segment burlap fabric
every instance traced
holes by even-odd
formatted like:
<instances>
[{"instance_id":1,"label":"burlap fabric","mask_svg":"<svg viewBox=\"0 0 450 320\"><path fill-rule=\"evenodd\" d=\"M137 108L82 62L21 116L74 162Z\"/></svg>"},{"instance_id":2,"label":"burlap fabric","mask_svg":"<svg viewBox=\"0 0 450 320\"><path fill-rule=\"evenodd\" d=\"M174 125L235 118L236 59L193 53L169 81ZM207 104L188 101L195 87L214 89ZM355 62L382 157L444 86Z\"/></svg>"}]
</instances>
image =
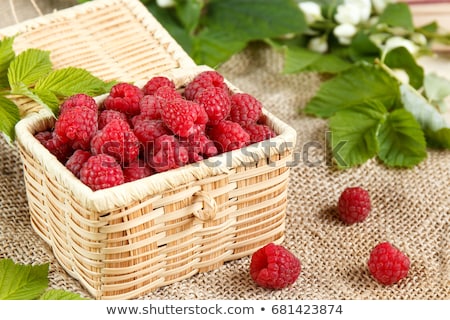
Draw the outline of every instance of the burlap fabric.
<instances>
[{"instance_id":1,"label":"burlap fabric","mask_svg":"<svg viewBox=\"0 0 450 320\"><path fill-rule=\"evenodd\" d=\"M428 159L413 169L389 169L374 159L359 167L341 171L334 168L330 163L326 146L328 133L327 121L309 117L298 112L317 90L322 80L317 74L284 75L280 73L283 60L279 54L263 46L256 45L235 56L218 70L241 89L254 95L274 114L294 127L298 133L298 142L291 171L286 222L286 236L284 245L302 260L302 272L297 282L287 289L274 291L261 288L254 284L249 275L249 257L229 262L216 270L199 274L180 282L159 289L142 297L142 299L432 299L438 300L450 298L450 155L448 151L430 151ZM19 263L37 264L50 262L50 287L74 291L90 297L79 283L62 270L52 254L51 248L33 231L30 223L21 162L17 149L1 138L0 168L0 258L10 258ZM390 241L406 253L411 259L411 269L407 278L392 286L382 286L372 279L366 266L370 251L380 241ZM337 199L345 187L357 185L365 188L371 193L373 209L366 222L349 226L343 224L336 216Z\"/></svg>"}]
</instances>

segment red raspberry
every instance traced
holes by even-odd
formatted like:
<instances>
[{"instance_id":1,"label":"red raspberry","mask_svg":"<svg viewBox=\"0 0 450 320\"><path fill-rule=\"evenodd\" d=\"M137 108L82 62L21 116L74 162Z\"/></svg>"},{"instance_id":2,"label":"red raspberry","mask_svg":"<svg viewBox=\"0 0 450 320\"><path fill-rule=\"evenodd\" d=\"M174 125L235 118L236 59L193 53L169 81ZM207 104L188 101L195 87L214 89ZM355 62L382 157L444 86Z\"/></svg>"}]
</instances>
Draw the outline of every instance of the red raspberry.
<instances>
[{"instance_id":1,"label":"red raspberry","mask_svg":"<svg viewBox=\"0 0 450 320\"><path fill-rule=\"evenodd\" d=\"M94 155L89 158L82 167L80 171L80 180L94 191L111 187L119 185L124 183L124 179L123 172L121 166L117 162L114 157L104 154L97 154L99 155Z\"/></svg>"},{"instance_id":2,"label":"red raspberry","mask_svg":"<svg viewBox=\"0 0 450 320\"><path fill-rule=\"evenodd\" d=\"M260 286L271 289L282 289L294 283L299 277L301 270L301 264L298 258L292 254L289 250L280 245L270 243L259 249L252 255L250 265L250 274L253 280Z\"/></svg>"},{"instance_id":3,"label":"red raspberry","mask_svg":"<svg viewBox=\"0 0 450 320\"><path fill-rule=\"evenodd\" d=\"M67 143L63 143L57 139L52 132L48 131L44 131L36 134L35 137L44 147L62 163L65 163L68 159L73 151L73 150Z\"/></svg>"},{"instance_id":4,"label":"red raspberry","mask_svg":"<svg viewBox=\"0 0 450 320\"><path fill-rule=\"evenodd\" d=\"M156 120L161 119L161 116L159 104L157 103L157 99L155 96L151 95L145 95L140 101L139 106L140 104L140 115L148 119L154 119Z\"/></svg>"},{"instance_id":5,"label":"red raspberry","mask_svg":"<svg viewBox=\"0 0 450 320\"><path fill-rule=\"evenodd\" d=\"M97 126L98 112L91 109L91 108L84 106L75 106L72 108L67 109L62 113L60 115L55 123L54 133L60 142L69 144L74 149L81 149L88 150L89 148L91 138L97 130Z\"/></svg>"},{"instance_id":6,"label":"red raspberry","mask_svg":"<svg viewBox=\"0 0 450 320\"><path fill-rule=\"evenodd\" d=\"M111 88L109 96L103 102L106 109L114 110L122 112L129 116L135 115L140 113L139 101L144 95L141 89L131 84L127 83L118 83Z\"/></svg>"},{"instance_id":7,"label":"red raspberry","mask_svg":"<svg viewBox=\"0 0 450 320\"><path fill-rule=\"evenodd\" d=\"M340 196L338 202L338 211L340 219L349 225L354 223L361 222L365 220L369 214L371 210L371 203L369 193L365 190L360 187L351 187L345 189Z\"/></svg>"},{"instance_id":8,"label":"red raspberry","mask_svg":"<svg viewBox=\"0 0 450 320\"><path fill-rule=\"evenodd\" d=\"M154 95L156 99L156 108L161 111L166 102L169 101L182 98L182 96L179 92L172 88L167 86L163 86L163 87L158 88Z\"/></svg>"},{"instance_id":9,"label":"red raspberry","mask_svg":"<svg viewBox=\"0 0 450 320\"><path fill-rule=\"evenodd\" d=\"M101 154L107 154L113 156L119 163L124 164L135 160L139 154L139 141L129 126L128 123L122 120L115 119L110 122L101 130L96 133L92 139L91 144L91 150L94 155Z\"/></svg>"},{"instance_id":10,"label":"red raspberry","mask_svg":"<svg viewBox=\"0 0 450 320\"><path fill-rule=\"evenodd\" d=\"M181 137L188 137L192 133L194 125L197 121L199 109L200 107L194 102L186 100L182 98L179 98L168 101L162 106L161 113L162 119L168 128L175 134Z\"/></svg>"},{"instance_id":11,"label":"red raspberry","mask_svg":"<svg viewBox=\"0 0 450 320\"><path fill-rule=\"evenodd\" d=\"M72 154L65 164L68 170L72 172L77 178L80 178L80 172L81 168L86 161L90 158L92 154L88 151L87 151L79 149Z\"/></svg>"},{"instance_id":12,"label":"red raspberry","mask_svg":"<svg viewBox=\"0 0 450 320\"><path fill-rule=\"evenodd\" d=\"M195 134L191 135L187 138L182 141L184 146L188 149L189 155L189 162L193 163L218 154L218 150L213 141L208 138L205 133Z\"/></svg>"},{"instance_id":13,"label":"red raspberry","mask_svg":"<svg viewBox=\"0 0 450 320\"><path fill-rule=\"evenodd\" d=\"M99 110L98 109L98 106L95 100L91 97L85 94L76 94L69 97L61 104L60 109L60 114L61 114L66 111L64 110L70 109L76 106L85 106L95 111Z\"/></svg>"},{"instance_id":14,"label":"red raspberry","mask_svg":"<svg viewBox=\"0 0 450 320\"><path fill-rule=\"evenodd\" d=\"M206 88L213 86L214 87L219 87L224 89L228 91L229 89L224 80L222 75L216 71L212 70L206 71L200 73L190 82L187 85L184 92L184 96L189 100L194 100L197 94Z\"/></svg>"},{"instance_id":15,"label":"red raspberry","mask_svg":"<svg viewBox=\"0 0 450 320\"><path fill-rule=\"evenodd\" d=\"M157 90L161 87L167 86L175 90L176 88L174 82L166 77L162 76L156 76L152 78L143 86L145 87L141 88L145 95L154 95Z\"/></svg>"},{"instance_id":16,"label":"red raspberry","mask_svg":"<svg viewBox=\"0 0 450 320\"><path fill-rule=\"evenodd\" d=\"M138 158L134 161L130 163L123 167L124 182L130 182L144 178L151 175L153 172L152 170L144 160Z\"/></svg>"},{"instance_id":17,"label":"red raspberry","mask_svg":"<svg viewBox=\"0 0 450 320\"><path fill-rule=\"evenodd\" d=\"M250 135L237 123L225 120L210 128L208 135L210 139L216 143L219 152L225 152L233 150L242 148L250 143Z\"/></svg>"},{"instance_id":18,"label":"red raspberry","mask_svg":"<svg viewBox=\"0 0 450 320\"><path fill-rule=\"evenodd\" d=\"M163 135L155 140L154 147L154 154L149 156L149 165L158 172L161 172L180 167L188 163L189 161L189 156L187 148L180 144L180 143L175 136L167 135Z\"/></svg>"},{"instance_id":19,"label":"red raspberry","mask_svg":"<svg viewBox=\"0 0 450 320\"><path fill-rule=\"evenodd\" d=\"M135 122L135 125L133 131L135 135L138 139L146 155L147 154L153 151L153 144L155 139L163 135L170 135L171 133L169 129L166 126L163 121L159 120L140 120Z\"/></svg>"},{"instance_id":20,"label":"red raspberry","mask_svg":"<svg viewBox=\"0 0 450 320\"><path fill-rule=\"evenodd\" d=\"M231 106L229 119L242 125L243 126L250 124L255 123L259 120L262 114L262 104L253 96L249 94L245 93L236 93L231 96Z\"/></svg>"},{"instance_id":21,"label":"red raspberry","mask_svg":"<svg viewBox=\"0 0 450 320\"><path fill-rule=\"evenodd\" d=\"M203 106L209 119L208 124L210 125L214 125L225 119L229 114L231 106L231 102L230 97L228 91L220 87L215 87L211 86L203 90L196 95L194 101L198 103Z\"/></svg>"},{"instance_id":22,"label":"red raspberry","mask_svg":"<svg viewBox=\"0 0 450 320\"><path fill-rule=\"evenodd\" d=\"M127 121L127 117L124 113L114 110L109 110L107 109L102 111L99 115L98 120L98 129L101 130L108 123L115 119L119 119L122 120Z\"/></svg>"},{"instance_id":23,"label":"red raspberry","mask_svg":"<svg viewBox=\"0 0 450 320\"><path fill-rule=\"evenodd\" d=\"M250 135L250 143L255 143L263 141L272 138L276 136L276 134L269 126L261 124L252 123L245 126L243 126L244 130Z\"/></svg>"},{"instance_id":24,"label":"red raspberry","mask_svg":"<svg viewBox=\"0 0 450 320\"><path fill-rule=\"evenodd\" d=\"M382 242L372 249L368 262L368 268L372 276L380 283L386 285L390 285L396 283L407 276L410 266L410 259L401 251L388 242Z\"/></svg>"}]
</instances>

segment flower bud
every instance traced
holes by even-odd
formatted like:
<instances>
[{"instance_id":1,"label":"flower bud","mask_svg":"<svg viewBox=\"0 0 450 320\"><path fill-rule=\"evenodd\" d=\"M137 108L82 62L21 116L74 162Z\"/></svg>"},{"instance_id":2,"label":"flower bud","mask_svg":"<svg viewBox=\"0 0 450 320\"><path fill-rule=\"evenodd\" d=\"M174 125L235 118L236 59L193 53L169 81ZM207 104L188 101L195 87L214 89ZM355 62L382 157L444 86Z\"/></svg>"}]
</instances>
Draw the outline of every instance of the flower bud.
<instances>
[{"instance_id":1,"label":"flower bud","mask_svg":"<svg viewBox=\"0 0 450 320\"><path fill-rule=\"evenodd\" d=\"M334 18L338 23L342 24L347 23L355 25L358 25L359 23L366 22L369 20L371 13L371 4L370 0L345 0L343 4L337 7L337 12Z\"/></svg>"},{"instance_id":2,"label":"flower bud","mask_svg":"<svg viewBox=\"0 0 450 320\"><path fill-rule=\"evenodd\" d=\"M396 1L394 0L372 0L372 4L374 9L377 14L381 14L385 9L389 3L392 3Z\"/></svg>"},{"instance_id":3,"label":"flower bud","mask_svg":"<svg viewBox=\"0 0 450 320\"><path fill-rule=\"evenodd\" d=\"M308 44L308 49L312 51L320 53L324 53L328 50L328 46L327 39L324 37L313 37L315 38L311 38Z\"/></svg>"},{"instance_id":4,"label":"flower bud","mask_svg":"<svg viewBox=\"0 0 450 320\"><path fill-rule=\"evenodd\" d=\"M302 2L298 4L298 5L300 9L304 14L307 24L310 25L315 22L323 19L321 12L321 8L317 3L310 1L305 1L307 2Z\"/></svg>"},{"instance_id":5,"label":"flower bud","mask_svg":"<svg viewBox=\"0 0 450 320\"><path fill-rule=\"evenodd\" d=\"M426 46L428 41L425 35L421 33L413 33L410 38L416 44L420 46Z\"/></svg>"},{"instance_id":6,"label":"flower bud","mask_svg":"<svg viewBox=\"0 0 450 320\"><path fill-rule=\"evenodd\" d=\"M354 25L347 23L339 25L338 26L334 28L333 32L334 34L337 38L340 44L344 45L348 45L350 44L352 39L356 33L357 31L356 27Z\"/></svg>"},{"instance_id":7,"label":"flower bud","mask_svg":"<svg viewBox=\"0 0 450 320\"><path fill-rule=\"evenodd\" d=\"M176 4L175 0L156 0L158 6L163 8L167 8L175 6Z\"/></svg>"}]
</instances>

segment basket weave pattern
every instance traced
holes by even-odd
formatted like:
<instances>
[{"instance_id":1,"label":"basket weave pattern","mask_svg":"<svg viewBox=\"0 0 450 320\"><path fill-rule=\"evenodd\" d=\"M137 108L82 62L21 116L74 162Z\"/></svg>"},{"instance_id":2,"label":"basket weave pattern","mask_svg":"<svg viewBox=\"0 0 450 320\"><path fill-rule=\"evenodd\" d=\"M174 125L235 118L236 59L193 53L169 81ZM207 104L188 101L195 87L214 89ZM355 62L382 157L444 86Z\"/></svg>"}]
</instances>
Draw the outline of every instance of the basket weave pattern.
<instances>
[{"instance_id":1,"label":"basket weave pattern","mask_svg":"<svg viewBox=\"0 0 450 320\"><path fill-rule=\"evenodd\" d=\"M194 274L218 268L225 262L246 256L268 242L280 243L284 237L289 165L296 139L296 131L264 109L268 122L278 135L268 144L260 143L211 158L207 160L119 186L94 192L75 177L33 137L35 133L53 127L54 119L48 112L30 101L18 101L22 112L29 115L16 126L17 142L23 164L25 181L32 227L50 245L57 260L69 274L78 280L97 299L126 299L135 298L162 286L190 277ZM107 1L99 0L22 24L5 32L20 32L17 43L18 51L30 47L46 48L54 54L53 61L56 67L69 65L82 67L105 79L144 80L153 75L164 75L172 79L180 89L206 67L197 67L138 1ZM47 34L56 28L64 31L64 39L55 39ZM228 83L233 91L239 90Z\"/></svg>"}]
</instances>

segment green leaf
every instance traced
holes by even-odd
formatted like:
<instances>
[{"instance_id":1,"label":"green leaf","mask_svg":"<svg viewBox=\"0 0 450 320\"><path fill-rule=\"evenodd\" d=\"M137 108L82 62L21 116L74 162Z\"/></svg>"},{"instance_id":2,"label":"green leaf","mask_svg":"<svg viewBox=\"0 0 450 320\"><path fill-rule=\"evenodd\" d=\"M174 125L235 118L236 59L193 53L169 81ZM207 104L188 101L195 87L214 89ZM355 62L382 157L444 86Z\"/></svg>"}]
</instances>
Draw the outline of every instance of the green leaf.
<instances>
[{"instance_id":1,"label":"green leaf","mask_svg":"<svg viewBox=\"0 0 450 320\"><path fill-rule=\"evenodd\" d=\"M48 271L49 265L45 264L36 266L15 264L11 259L2 259L0 262L0 300L28 300L37 299L45 290L48 286Z\"/></svg>"},{"instance_id":2,"label":"green leaf","mask_svg":"<svg viewBox=\"0 0 450 320\"><path fill-rule=\"evenodd\" d=\"M377 132L380 125L383 122L387 112L385 107L377 101L370 102L353 106L339 111L329 119L329 125L331 130L332 136L331 140L333 152L338 152L338 154L334 154L334 159L338 159L337 164L339 168L350 167L361 164L374 157L378 151Z\"/></svg>"},{"instance_id":3,"label":"green leaf","mask_svg":"<svg viewBox=\"0 0 450 320\"><path fill-rule=\"evenodd\" d=\"M342 72L332 79L324 82L321 86L316 94L305 107L305 113L325 118L328 118L338 111L351 106L361 104L371 100L378 100L389 110L400 105L400 95L397 81L382 70L376 66L364 64L365 65L358 65Z\"/></svg>"},{"instance_id":4,"label":"green leaf","mask_svg":"<svg viewBox=\"0 0 450 320\"><path fill-rule=\"evenodd\" d=\"M398 47L389 51L384 59L384 63L388 66L393 69L402 69L407 73L409 77L409 81L412 86L417 89L423 86L424 78L424 69L418 65L415 59L408 50L404 47Z\"/></svg>"},{"instance_id":5,"label":"green leaf","mask_svg":"<svg viewBox=\"0 0 450 320\"><path fill-rule=\"evenodd\" d=\"M402 84L400 87L402 101L405 109L409 111L418 122L425 134L429 145L434 147L449 148L449 132L450 126L443 114L442 114L427 101L422 95L407 84Z\"/></svg>"},{"instance_id":6,"label":"green leaf","mask_svg":"<svg viewBox=\"0 0 450 320\"><path fill-rule=\"evenodd\" d=\"M64 290L54 289L49 289L51 290L47 290L44 294L39 297L39 300L89 300L85 298L84 298L78 294L70 292Z\"/></svg>"},{"instance_id":7,"label":"green leaf","mask_svg":"<svg viewBox=\"0 0 450 320\"><path fill-rule=\"evenodd\" d=\"M390 26L395 27L399 27L404 28L408 31L413 32L414 30L414 26L412 14L409 5L406 3L390 3L381 14L379 18L379 23L384 23Z\"/></svg>"},{"instance_id":8,"label":"green leaf","mask_svg":"<svg viewBox=\"0 0 450 320\"><path fill-rule=\"evenodd\" d=\"M404 109L397 109L392 112L382 124L379 130L377 137L380 148L378 156L386 165L396 167L404 167L409 168L418 164L427 157L426 143L424 135L419 123L415 119L412 114Z\"/></svg>"},{"instance_id":9,"label":"green leaf","mask_svg":"<svg viewBox=\"0 0 450 320\"><path fill-rule=\"evenodd\" d=\"M7 74L9 66L11 62L14 58L15 54L13 50L13 45L14 37L5 37L4 39L0 41L0 88L8 88L9 84Z\"/></svg>"},{"instance_id":10,"label":"green leaf","mask_svg":"<svg viewBox=\"0 0 450 320\"><path fill-rule=\"evenodd\" d=\"M247 42L235 39L233 36L221 30L203 30L198 36L194 38L193 51L190 55L197 64L204 64L212 67L216 67L221 63L227 60L236 53L242 50L247 46Z\"/></svg>"},{"instance_id":11,"label":"green leaf","mask_svg":"<svg viewBox=\"0 0 450 320\"><path fill-rule=\"evenodd\" d=\"M202 10L204 6L204 1L200 0L183 0L176 3L176 8L175 6L177 16L186 30L192 34L198 26Z\"/></svg>"},{"instance_id":12,"label":"green leaf","mask_svg":"<svg viewBox=\"0 0 450 320\"><path fill-rule=\"evenodd\" d=\"M446 97L450 96L450 81L446 78L441 77L434 73L426 75L424 79L424 88L427 98L431 101L435 102L439 102L443 101Z\"/></svg>"},{"instance_id":13,"label":"green leaf","mask_svg":"<svg viewBox=\"0 0 450 320\"><path fill-rule=\"evenodd\" d=\"M331 73L333 74L341 72L351 67L351 64L335 55L329 54L322 54L299 47L289 47L285 48L284 65L283 73L288 74L309 71L314 71L322 73Z\"/></svg>"},{"instance_id":14,"label":"green leaf","mask_svg":"<svg viewBox=\"0 0 450 320\"><path fill-rule=\"evenodd\" d=\"M380 49L371 41L369 36L365 31L360 30L355 36L352 41L350 47L350 55L354 61L364 60L368 61L373 62L376 57L379 57L380 53Z\"/></svg>"},{"instance_id":15,"label":"green leaf","mask_svg":"<svg viewBox=\"0 0 450 320\"><path fill-rule=\"evenodd\" d=\"M86 70L72 67L65 68L53 71L46 77L41 79L36 83L35 90L37 92L49 91L59 97L67 97L79 93L83 93L92 96L102 94L109 91L113 83L107 83L96 77Z\"/></svg>"},{"instance_id":16,"label":"green leaf","mask_svg":"<svg viewBox=\"0 0 450 320\"><path fill-rule=\"evenodd\" d=\"M37 80L47 75L52 70L52 64L50 60L50 52L37 49L28 49L17 56L11 63L8 70L8 79L11 87L18 86L22 83L27 86L31 86L35 84Z\"/></svg>"},{"instance_id":17,"label":"green leaf","mask_svg":"<svg viewBox=\"0 0 450 320\"><path fill-rule=\"evenodd\" d=\"M38 103L44 107L50 110L55 114L55 110L56 112L58 108L53 105L48 105L45 100L41 99L41 97L37 94L35 90L33 90L28 87L23 83L20 83L12 85L11 90L11 94L16 95L20 95L25 96L29 98Z\"/></svg>"},{"instance_id":18,"label":"green leaf","mask_svg":"<svg viewBox=\"0 0 450 320\"><path fill-rule=\"evenodd\" d=\"M204 24L210 29L221 30L225 33L232 34L236 40L246 41L257 40L276 37L291 33L301 33L307 30L307 25L304 16L295 1L289 0L229 0L225 1L221 0L211 0L206 7L207 13Z\"/></svg>"},{"instance_id":19,"label":"green leaf","mask_svg":"<svg viewBox=\"0 0 450 320\"><path fill-rule=\"evenodd\" d=\"M6 135L11 142L15 139L15 126L20 119L20 114L18 108L14 102L5 97L0 95L0 119L2 119L0 122L0 131L6 134Z\"/></svg>"},{"instance_id":20,"label":"green leaf","mask_svg":"<svg viewBox=\"0 0 450 320\"><path fill-rule=\"evenodd\" d=\"M152 14L163 26L169 33L182 47L186 52L190 55L192 51L192 37L190 33L181 25L177 18L175 14L173 14L173 10L169 10L162 8L157 5L155 1L151 1L150 3L146 4L146 6Z\"/></svg>"}]
</instances>

